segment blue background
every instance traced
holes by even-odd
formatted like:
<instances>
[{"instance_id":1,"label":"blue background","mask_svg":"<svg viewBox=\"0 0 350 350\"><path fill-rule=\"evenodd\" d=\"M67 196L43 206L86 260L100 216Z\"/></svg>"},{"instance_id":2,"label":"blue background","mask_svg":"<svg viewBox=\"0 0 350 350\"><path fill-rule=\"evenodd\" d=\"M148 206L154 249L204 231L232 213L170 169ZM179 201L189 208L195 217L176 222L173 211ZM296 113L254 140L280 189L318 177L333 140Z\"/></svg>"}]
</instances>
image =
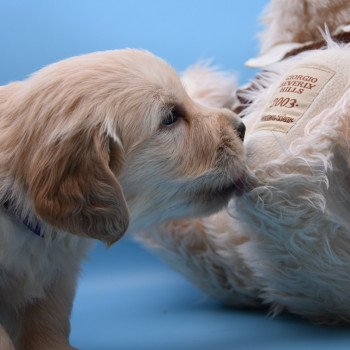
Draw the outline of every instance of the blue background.
<instances>
[{"instance_id":1,"label":"blue background","mask_svg":"<svg viewBox=\"0 0 350 350\"><path fill-rule=\"evenodd\" d=\"M346 328L334 328L318 327L288 315L282 315L274 319L268 318L265 312L226 309L194 287L148 252L142 249L129 238L124 238L120 243L107 250L99 244L84 265L72 316L72 343L83 350L200 350L299 349L350 349L350 331ZM258 30L258 17L267 1L255 0L240 1L218 0L207 1L189 0L168 1L154 0L93 0L28 1L4 0L0 2L0 84L22 78L47 64L70 56L93 51L128 47L145 48L164 58L180 71L200 59L212 58L214 63L225 69L240 73L240 84L245 82L255 73L244 68L243 62L257 53L258 44L255 36Z\"/></svg>"}]
</instances>

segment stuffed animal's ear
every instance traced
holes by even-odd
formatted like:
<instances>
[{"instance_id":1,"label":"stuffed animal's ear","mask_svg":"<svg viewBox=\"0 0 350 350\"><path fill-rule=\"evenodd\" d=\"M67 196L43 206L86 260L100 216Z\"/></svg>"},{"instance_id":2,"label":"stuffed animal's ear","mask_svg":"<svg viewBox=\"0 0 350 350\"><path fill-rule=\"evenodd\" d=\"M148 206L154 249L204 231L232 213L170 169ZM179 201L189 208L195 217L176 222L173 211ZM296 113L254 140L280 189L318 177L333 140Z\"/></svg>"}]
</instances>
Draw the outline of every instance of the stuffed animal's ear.
<instances>
[{"instance_id":1,"label":"stuffed animal's ear","mask_svg":"<svg viewBox=\"0 0 350 350\"><path fill-rule=\"evenodd\" d=\"M92 237L106 242L110 244L119 239L127 229L129 222L129 214L126 202L123 195L122 189L115 176L122 163L122 150L110 138L96 132L86 133L82 132L37 152L31 164L28 184L36 215L43 220L53 226L78 235Z\"/></svg>"}]
</instances>

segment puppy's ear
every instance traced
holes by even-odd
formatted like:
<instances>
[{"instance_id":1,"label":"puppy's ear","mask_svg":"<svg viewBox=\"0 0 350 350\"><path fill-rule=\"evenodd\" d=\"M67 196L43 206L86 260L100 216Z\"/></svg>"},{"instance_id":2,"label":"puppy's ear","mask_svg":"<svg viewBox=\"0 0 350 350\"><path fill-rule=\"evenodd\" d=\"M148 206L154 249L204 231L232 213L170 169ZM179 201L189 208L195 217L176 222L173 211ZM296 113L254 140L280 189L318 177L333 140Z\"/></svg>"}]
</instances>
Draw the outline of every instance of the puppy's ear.
<instances>
[{"instance_id":1,"label":"puppy's ear","mask_svg":"<svg viewBox=\"0 0 350 350\"><path fill-rule=\"evenodd\" d=\"M123 195L121 187L115 176L122 164L122 150L110 138L95 132L86 133L82 132L60 141L44 150L39 151L34 158L29 174L29 189L36 213L39 217L53 226L81 236L87 236L98 239L110 244L119 239L127 229L129 222L129 214L126 202Z\"/></svg>"}]
</instances>

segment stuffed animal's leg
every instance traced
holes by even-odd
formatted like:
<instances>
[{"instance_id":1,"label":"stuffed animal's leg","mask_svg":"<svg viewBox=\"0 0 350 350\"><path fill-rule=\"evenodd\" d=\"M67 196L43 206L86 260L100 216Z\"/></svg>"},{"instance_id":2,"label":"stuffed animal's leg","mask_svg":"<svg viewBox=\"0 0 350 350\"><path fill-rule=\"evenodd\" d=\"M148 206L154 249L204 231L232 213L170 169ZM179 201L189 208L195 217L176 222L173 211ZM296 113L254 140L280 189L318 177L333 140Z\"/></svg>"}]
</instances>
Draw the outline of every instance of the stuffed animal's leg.
<instances>
[{"instance_id":1,"label":"stuffed animal's leg","mask_svg":"<svg viewBox=\"0 0 350 350\"><path fill-rule=\"evenodd\" d=\"M55 283L52 284L47 292L45 299L41 299L27 306L24 312L22 333L20 339L20 344L19 349L24 350L74 350L69 344L70 321L69 321L76 284L77 271L72 271L68 274L62 275L57 278Z\"/></svg>"},{"instance_id":2,"label":"stuffed animal's leg","mask_svg":"<svg viewBox=\"0 0 350 350\"><path fill-rule=\"evenodd\" d=\"M237 307L254 307L261 306L258 296L258 289L253 275L239 251L240 246L245 244L250 239L234 230L233 219L224 211L215 215L204 218L171 221L153 228L150 232L144 232L140 234L141 240L157 252L161 257L195 284L207 293L229 305Z\"/></svg>"}]
</instances>

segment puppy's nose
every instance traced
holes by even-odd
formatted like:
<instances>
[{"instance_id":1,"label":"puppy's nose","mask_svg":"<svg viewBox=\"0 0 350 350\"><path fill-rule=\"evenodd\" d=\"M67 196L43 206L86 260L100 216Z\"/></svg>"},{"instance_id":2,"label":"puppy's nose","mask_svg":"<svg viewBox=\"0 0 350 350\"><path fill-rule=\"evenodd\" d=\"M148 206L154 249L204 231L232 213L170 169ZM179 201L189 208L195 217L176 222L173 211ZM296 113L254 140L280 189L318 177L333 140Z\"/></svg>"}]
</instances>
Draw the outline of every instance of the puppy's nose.
<instances>
[{"instance_id":1,"label":"puppy's nose","mask_svg":"<svg viewBox=\"0 0 350 350\"><path fill-rule=\"evenodd\" d=\"M239 138L243 141L244 139L246 128L245 124L242 122L240 122L236 128Z\"/></svg>"}]
</instances>

